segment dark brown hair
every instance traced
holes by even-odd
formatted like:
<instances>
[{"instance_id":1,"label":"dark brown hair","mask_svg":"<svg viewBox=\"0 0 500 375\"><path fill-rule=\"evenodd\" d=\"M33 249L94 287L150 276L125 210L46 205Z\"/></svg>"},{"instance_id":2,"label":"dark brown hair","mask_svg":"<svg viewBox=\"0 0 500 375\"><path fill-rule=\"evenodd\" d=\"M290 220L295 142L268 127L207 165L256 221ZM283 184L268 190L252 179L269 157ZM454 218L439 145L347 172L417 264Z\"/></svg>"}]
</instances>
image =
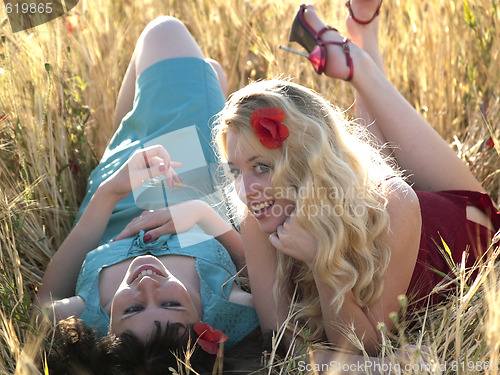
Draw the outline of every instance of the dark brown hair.
<instances>
[{"instance_id":1,"label":"dark brown hair","mask_svg":"<svg viewBox=\"0 0 500 375\"><path fill-rule=\"evenodd\" d=\"M199 345L194 345L197 336L190 326L186 329L180 324L168 323L163 328L157 321L157 328L150 340L145 343L140 340L130 332L125 332L119 335L110 334L103 338L98 337L93 330L86 329L80 319L68 319L59 323L56 332L56 339L47 350L47 363L50 374L59 375L80 374L84 375L88 374L125 375L129 374L140 375L168 374L182 366L186 369L193 370L200 374L212 374L218 356L203 351ZM240 343L237 348L225 352L221 362L224 374L258 373L262 369L261 358L263 347L260 331L256 330ZM188 365L182 364L187 359Z\"/></svg>"}]
</instances>

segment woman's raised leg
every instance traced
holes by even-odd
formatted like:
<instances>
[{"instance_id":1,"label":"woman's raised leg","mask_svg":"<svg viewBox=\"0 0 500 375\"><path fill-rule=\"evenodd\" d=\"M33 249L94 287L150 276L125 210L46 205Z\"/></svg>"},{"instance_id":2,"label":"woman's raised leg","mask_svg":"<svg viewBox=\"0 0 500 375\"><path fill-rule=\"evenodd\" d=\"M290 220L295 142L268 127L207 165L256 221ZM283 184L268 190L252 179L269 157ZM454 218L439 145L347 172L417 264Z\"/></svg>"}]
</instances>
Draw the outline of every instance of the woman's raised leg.
<instances>
[{"instance_id":1,"label":"woman's raised leg","mask_svg":"<svg viewBox=\"0 0 500 375\"><path fill-rule=\"evenodd\" d=\"M350 52L354 65L354 75L351 82L363 101L363 106L371 118L375 120L382 137L382 142L388 142L395 147L393 153L400 166L407 172L416 189L429 191L448 190L470 190L483 191L481 184L477 181L468 168L442 138L406 100L388 80L385 75L368 53L363 50L353 43L350 43ZM333 78L347 79L349 71L343 50L335 45L328 45L325 74ZM314 30L319 30L325 26L324 22L318 17L313 7L309 6L305 14L306 19L311 25ZM322 41L341 41L342 37L337 32L329 31L322 35ZM370 48L365 44L364 48Z\"/></svg>"},{"instance_id":2,"label":"woman's raised leg","mask_svg":"<svg viewBox=\"0 0 500 375\"><path fill-rule=\"evenodd\" d=\"M211 64L218 77L222 89L225 94L227 93L227 81L220 65L214 60L205 57L199 46L193 38L184 24L176 18L167 16L162 16L157 18L148 24L141 34L138 40L119 92L114 118L114 133L124 116L132 109L135 92L135 82L137 77L146 69L150 66L160 61L171 58L186 57L193 57L204 59Z\"/></svg>"}]
</instances>

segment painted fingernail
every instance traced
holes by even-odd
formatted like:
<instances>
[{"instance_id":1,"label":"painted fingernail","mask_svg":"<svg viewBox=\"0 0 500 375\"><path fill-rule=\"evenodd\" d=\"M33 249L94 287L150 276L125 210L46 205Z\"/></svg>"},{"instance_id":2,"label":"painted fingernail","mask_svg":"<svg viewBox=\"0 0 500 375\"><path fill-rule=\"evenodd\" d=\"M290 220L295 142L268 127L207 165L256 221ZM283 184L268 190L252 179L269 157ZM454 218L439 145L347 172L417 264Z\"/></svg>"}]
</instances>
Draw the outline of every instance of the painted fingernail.
<instances>
[{"instance_id":1,"label":"painted fingernail","mask_svg":"<svg viewBox=\"0 0 500 375\"><path fill-rule=\"evenodd\" d=\"M148 242L151 241L152 237L150 234L144 234L143 239L144 242Z\"/></svg>"}]
</instances>

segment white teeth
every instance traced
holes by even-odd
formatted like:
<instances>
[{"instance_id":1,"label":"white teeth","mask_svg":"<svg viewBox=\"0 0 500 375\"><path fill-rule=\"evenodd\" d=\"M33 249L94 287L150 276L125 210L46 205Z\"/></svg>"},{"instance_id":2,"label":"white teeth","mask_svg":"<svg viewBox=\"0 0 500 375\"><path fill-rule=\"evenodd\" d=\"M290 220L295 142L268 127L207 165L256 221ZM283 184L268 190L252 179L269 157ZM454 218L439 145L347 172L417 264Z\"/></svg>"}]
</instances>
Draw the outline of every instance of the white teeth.
<instances>
[{"instance_id":1,"label":"white teeth","mask_svg":"<svg viewBox=\"0 0 500 375\"><path fill-rule=\"evenodd\" d=\"M252 210L255 212L259 211L274 204L274 201L272 200L265 202L255 205L252 206Z\"/></svg>"},{"instance_id":2,"label":"white teeth","mask_svg":"<svg viewBox=\"0 0 500 375\"><path fill-rule=\"evenodd\" d=\"M139 277L143 277L143 276L156 274L155 272L150 269L146 269L148 270L144 270L137 276Z\"/></svg>"}]
</instances>

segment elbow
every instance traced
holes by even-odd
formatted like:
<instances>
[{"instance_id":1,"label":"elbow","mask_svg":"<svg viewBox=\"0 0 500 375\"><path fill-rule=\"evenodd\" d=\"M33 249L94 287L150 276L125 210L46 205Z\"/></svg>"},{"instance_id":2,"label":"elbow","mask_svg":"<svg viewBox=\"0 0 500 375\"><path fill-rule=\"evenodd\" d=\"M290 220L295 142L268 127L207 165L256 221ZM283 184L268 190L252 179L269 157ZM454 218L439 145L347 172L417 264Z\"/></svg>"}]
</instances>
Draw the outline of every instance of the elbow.
<instances>
[{"instance_id":1,"label":"elbow","mask_svg":"<svg viewBox=\"0 0 500 375\"><path fill-rule=\"evenodd\" d=\"M51 321L59 321L67 318L72 316L76 318L80 316L84 309L85 304L82 298L76 295L75 297L46 301L42 303L38 302L33 310L33 314L37 316L42 316L47 318Z\"/></svg>"},{"instance_id":2,"label":"elbow","mask_svg":"<svg viewBox=\"0 0 500 375\"><path fill-rule=\"evenodd\" d=\"M352 326L350 327L346 327L342 330L338 329L331 329L326 332L328 341L334 350L338 350L342 352L357 355L377 356L380 352L382 339L380 331L373 327L368 327L363 331Z\"/></svg>"}]
</instances>

